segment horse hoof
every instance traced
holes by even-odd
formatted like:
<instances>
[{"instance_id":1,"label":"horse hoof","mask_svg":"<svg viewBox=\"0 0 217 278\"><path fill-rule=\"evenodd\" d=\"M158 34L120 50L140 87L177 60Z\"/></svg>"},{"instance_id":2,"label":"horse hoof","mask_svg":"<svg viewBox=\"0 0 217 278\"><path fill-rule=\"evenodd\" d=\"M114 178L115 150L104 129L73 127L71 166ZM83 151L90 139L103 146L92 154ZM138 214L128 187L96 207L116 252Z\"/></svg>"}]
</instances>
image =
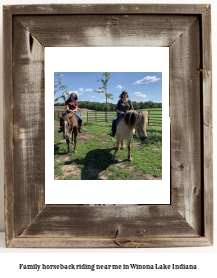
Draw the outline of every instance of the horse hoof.
<instances>
[{"instance_id":1,"label":"horse hoof","mask_svg":"<svg viewBox=\"0 0 217 278\"><path fill-rule=\"evenodd\" d=\"M74 154L75 153L78 151L74 150Z\"/></svg>"},{"instance_id":2,"label":"horse hoof","mask_svg":"<svg viewBox=\"0 0 217 278\"><path fill-rule=\"evenodd\" d=\"M132 160L131 156L129 159L128 157L128 161L131 162Z\"/></svg>"}]
</instances>

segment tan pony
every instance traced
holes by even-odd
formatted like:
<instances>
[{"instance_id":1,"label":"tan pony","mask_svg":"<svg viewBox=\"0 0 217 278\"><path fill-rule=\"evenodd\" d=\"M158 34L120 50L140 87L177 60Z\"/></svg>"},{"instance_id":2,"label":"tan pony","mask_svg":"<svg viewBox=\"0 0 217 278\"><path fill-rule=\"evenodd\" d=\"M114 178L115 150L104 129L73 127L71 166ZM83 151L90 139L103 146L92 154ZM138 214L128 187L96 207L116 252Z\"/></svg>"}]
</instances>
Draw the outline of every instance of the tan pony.
<instances>
[{"instance_id":1,"label":"tan pony","mask_svg":"<svg viewBox=\"0 0 217 278\"><path fill-rule=\"evenodd\" d=\"M61 118L62 125L63 129L63 136L66 140L66 141L68 148L68 154L70 151L69 145L70 133L72 136L72 144L74 144L74 152L76 152L76 146L78 131L78 120L76 115L72 112L70 114L69 112L66 116L62 117ZM73 140L73 136L74 138L74 143Z\"/></svg>"},{"instance_id":2,"label":"tan pony","mask_svg":"<svg viewBox=\"0 0 217 278\"><path fill-rule=\"evenodd\" d=\"M119 149L120 142L123 147L123 140L127 140L128 154L128 161L132 161L131 154L131 143L133 136L135 130L137 130L139 135L140 140L143 141L147 138L146 125L148 115L147 111L143 112L139 112L134 111L130 112L127 112L124 116L118 123L116 133L117 138L116 139L116 143L115 152L112 158L113 162L115 159L116 154Z\"/></svg>"}]
</instances>

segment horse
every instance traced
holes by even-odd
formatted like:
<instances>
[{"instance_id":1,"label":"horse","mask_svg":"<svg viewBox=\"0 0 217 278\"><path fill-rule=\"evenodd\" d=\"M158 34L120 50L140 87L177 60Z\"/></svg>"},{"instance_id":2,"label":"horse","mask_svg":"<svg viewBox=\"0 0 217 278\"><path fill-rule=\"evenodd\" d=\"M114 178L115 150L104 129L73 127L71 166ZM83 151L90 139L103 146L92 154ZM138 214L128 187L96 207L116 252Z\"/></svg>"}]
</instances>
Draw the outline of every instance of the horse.
<instances>
[{"instance_id":1,"label":"horse","mask_svg":"<svg viewBox=\"0 0 217 278\"><path fill-rule=\"evenodd\" d=\"M115 152L112 158L112 161L115 161L115 157L117 152L119 149L119 145L123 146L123 140L127 140L128 154L128 161L132 161L131 154L131 143L134 133L135 129L137 130L139 135L140 141L145 141L148 136L147 135L146 128L146 124L148 115L148 111L142 112L131 111L126 113L123 118L121 118L117 125L116 134L116 143Z\"/></svg>"},{"instance_id":2,"label":"horse","mask_svg":"<svg viewBox=\"0 0 217 278\"><path fill-rule=\"evenodd\" d=\"M68 147L68 151L67 153L71 152L70 151L69 145L70 133L72 134L72 144L74 143L74 149L74 153L76 153L76 146L78 131L79 127L78 126L78 120L76 115L72 112L69 113L63 117L62 116L60 117L61 119L63 130L63 136L66 140L67 145ZM74 138L74 142L73 141L73 136Z\"/></svg>"}]
</instances>

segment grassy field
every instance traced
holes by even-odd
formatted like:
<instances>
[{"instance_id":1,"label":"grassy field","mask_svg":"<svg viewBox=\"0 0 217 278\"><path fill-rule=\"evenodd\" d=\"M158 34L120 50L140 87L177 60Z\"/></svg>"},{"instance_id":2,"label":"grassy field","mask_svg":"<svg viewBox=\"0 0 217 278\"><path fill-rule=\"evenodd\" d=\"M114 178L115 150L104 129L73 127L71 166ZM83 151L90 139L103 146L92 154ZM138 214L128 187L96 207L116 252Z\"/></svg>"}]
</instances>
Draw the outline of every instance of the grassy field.
<instances>
[{"instance_id":1,"label":"grassy field","mask_svg":"<svg viewBox=\"0 0 217 278\"><path fill-rule=\"evenodd\" d=\"M117 152L116 161L112 163L111 159L114 152L115 142L115 138L109 136L111 129L111 124L107 123L84 123L82 129L83 133L78 135L77 146L77 153L73 153L73 147L71 144L71 153L66 155L67 146L62 135L57 132L59 125L59 121L55 119L54 124L54 167L55 179L68 180L143 180L162 179L162 128L158 126L148 126L147 128L148 138L144 144L140 143L139 139L134 138L133 141L131 151L132 161L128 163L127 156L127 150L126 146Z\"/></svg>"}]
</instances>

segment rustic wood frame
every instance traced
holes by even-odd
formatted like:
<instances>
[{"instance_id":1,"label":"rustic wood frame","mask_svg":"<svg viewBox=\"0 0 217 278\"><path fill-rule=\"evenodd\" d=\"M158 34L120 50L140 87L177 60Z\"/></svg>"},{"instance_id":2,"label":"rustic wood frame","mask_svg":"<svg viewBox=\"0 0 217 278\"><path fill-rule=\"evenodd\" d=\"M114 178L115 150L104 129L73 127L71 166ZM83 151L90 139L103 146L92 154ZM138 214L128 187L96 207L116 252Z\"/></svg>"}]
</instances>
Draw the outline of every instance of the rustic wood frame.
<instances>
[{"instance_id":1,"label":"rustic wood frame","mask_svg":"<svg viewBox=\"0 0 217 278\"><path fill-rule=\"evenodd\" d=\"M13 247L158 247L207 246L213 244L213 209L212 114L211 19L211 5L205 5L95 4L76 4L72 5L34 5L4 6L4 119L5 199L6 247ZM44 47L49 46L153 46L170 47L170 107L171 129L171 205L98 206L76 205L45 205L44 200L45 175L43 146L45 142L43 121L44 113Z\"/></svg>"}]
</instances>

